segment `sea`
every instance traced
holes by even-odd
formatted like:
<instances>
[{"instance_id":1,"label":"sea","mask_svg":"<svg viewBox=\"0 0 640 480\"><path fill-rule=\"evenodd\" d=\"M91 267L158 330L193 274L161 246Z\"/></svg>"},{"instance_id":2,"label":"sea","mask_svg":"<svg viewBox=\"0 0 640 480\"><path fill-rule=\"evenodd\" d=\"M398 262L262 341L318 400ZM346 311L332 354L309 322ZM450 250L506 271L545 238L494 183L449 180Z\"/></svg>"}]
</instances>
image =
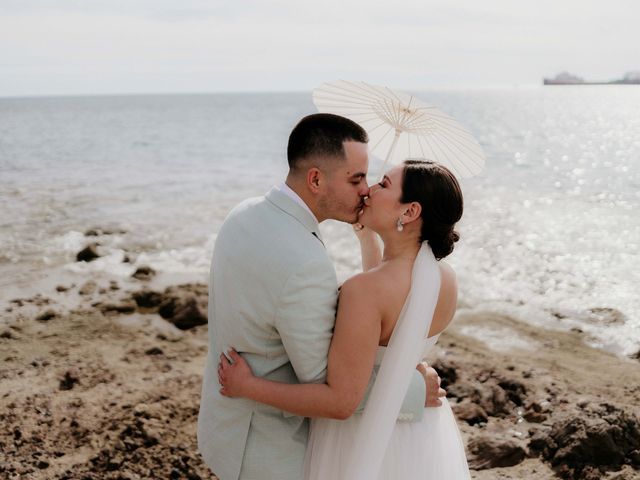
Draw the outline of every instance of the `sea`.
<instances>
[{"instance_id":1,"label":"sea","mask_svg":"<svg viewBox=\"0 0 640 480\"><path fill-rule=\"evenodd\" d=\"M210 260L218 229L230 209L244 198L262 195L283 180L287 172L286 147L289 132L300 117L315 112L310 92L287 93L148 95L0 98L0 302L35 293L48 280L76 278L78 282L97 277L128 279L137 266L148 265L174 281L207 281ZM476 136L488 156L486 168L480 176L461 180L466 208L458 229L462 237L448 261L458 273L460 310L505 314L543 328L583 330L591 344L626 356L640 351L640 86L556 86L479 89L433 89L412 93L455 118ZM360 269L358 245L349 226L331 221L322 224L324 239L341 281ZM100 242L101 258L88 263L74 261L77 252L93 240ZM373 156L368 181L376 182L382 162ZM85 232L93 227L111 231L109 235L86 237Z\"/></svg>"}]
</instances>

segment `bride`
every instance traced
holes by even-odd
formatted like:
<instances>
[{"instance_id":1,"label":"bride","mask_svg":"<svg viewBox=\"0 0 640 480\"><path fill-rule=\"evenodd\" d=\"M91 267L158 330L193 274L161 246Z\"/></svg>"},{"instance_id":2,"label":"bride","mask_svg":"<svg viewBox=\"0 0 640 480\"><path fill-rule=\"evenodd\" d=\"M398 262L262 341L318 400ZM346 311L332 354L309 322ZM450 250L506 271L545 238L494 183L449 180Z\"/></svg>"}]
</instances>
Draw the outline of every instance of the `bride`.
<instances>
[{"instance_id":1,"label":"bride","mask_svg":"<svg viewBox=\"0 0 640 480\"><path fill-rule=\"evenodd\" d=\"M453 225L462 217L463 199L458 182L449 170L435 162L409 160L389 170L380 183L371 187L356 228L362 251L363 272L347 280L341 288L334 334L329 352L326 384L289 384L274 382L253 376L249 366L236 351L229 351L232 364L222 354L218 372L222 395L230 397L244 397L302 416L313 417L305 464L305 479L427 479L452 480L470 478L463 445L452 411L445 398L440 408L425 408L422 419L416 422L396 421L412 370L434 344L453 317L456 308L457 288L455 273L446 263L438 261L450 254L458 237ZM376 379L362 415L351 415L363 398L372 377ZM376 233L383 240L384 252L380 251Z\"/></svg>"}]
</instances>

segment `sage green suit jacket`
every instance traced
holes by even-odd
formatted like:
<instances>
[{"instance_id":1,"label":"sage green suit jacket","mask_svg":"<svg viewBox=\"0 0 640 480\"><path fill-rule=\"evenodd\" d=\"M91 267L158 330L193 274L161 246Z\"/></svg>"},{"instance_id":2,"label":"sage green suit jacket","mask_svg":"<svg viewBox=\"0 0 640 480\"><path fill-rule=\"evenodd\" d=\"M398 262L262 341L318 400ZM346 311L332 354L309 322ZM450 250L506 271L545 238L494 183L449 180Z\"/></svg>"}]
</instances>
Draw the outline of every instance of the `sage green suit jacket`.
<instances>
[{"instance_id":1,"label":"sage green suit jacket","mask_svg":"<svg viewBox=\"0 0 640 480\"><path fill-rule=\"evenodd\" d=\"M309 426L308 420L247 399L227 398L219 394L217 367L220 354L232 346L245 358L256 375L281 382L294 383L325 382L327 357L335 319L338 286L334 268L322 243L317 222L311 214L284 193L274 188L263 197L246 200L232 210L221 227L215 243L210 276L208 317L209 327L209 349L204 375L198 425L198 447L206 463L221 480L301 480ZM424 407L425 389L422 377L416 372L401 412L403 419L420 418Z\"/></svg>"}]
</instances>

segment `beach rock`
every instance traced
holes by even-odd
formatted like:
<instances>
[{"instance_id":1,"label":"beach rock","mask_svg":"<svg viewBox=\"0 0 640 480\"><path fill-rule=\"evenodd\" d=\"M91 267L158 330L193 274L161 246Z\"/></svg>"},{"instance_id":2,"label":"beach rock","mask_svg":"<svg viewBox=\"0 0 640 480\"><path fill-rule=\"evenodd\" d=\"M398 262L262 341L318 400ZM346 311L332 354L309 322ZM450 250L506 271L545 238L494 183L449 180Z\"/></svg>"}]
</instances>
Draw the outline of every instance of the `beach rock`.
<instances>
[{"instance_id":1,"label":"beach rock","mask_svg":"<svg viewBox=\"0 0 640 480\"><path fill-rule=\"evenodd\" d=\"M97 244L93 243L85 247L84 249L77 253L76 258L77 261L81 261L88 262L92 261L100 257L100 256L97 250Z\"/></svg>"},{"instance_id":2,"label":"beach rock","mask_svg":"<svg viewBox=\"0 0 640 480\"><path fill-rule=\"evenodd\" d=\"M69 370L65 372L64 377L60 380L59 387L60 390L71 390L75 384L79 383L78 377L76 373Z\"/></svg>"},{"instance_id":3,"label":"beach rock","mask_svg":"<svg viewBox=\"0 0 640 480\"><path fill-rule=\"evenodd\" d=\"M548 416L544 413L531 410L524 413L523 418L529 422L534 423L541 423L547 420Z\"/></svg>"},{"instance_id":4,"label":"beach rock","mask_svg":"<svg viewBox=\"0 0 640 480\"><path fill-rule=\"evenodd\" d=\"M523 383L515 379L503 378L498 382L498 386L506 392L508 397L514 404L518 406L522 406L526 398L527 389Z\"/></svg>"},{"instance_id":5,"label":"beach rock","mask_svg":"<svg viewBox=\"0 0 640 480\"><path fill-rule=\"evenodd\" d=\"M96 290L97 288L97 284L93 281L90 280L85 283L80 287L79 292L80 295L85 296L93 294Z\"/></svg>"},{"instance_id":6,"label":"beach rock","mask_svg":"<svg viewBox=\"0 0 640 480\"><path fill-rule=\"evenodd\" d=\"M467 448L469 455L469 465L472 469L481 470L500 467L507 467L516 465L522 462L528 454L520 443L516 440L508 438L502 438L497 434L482 434L469 441Z\"/></svg>"},{"instance_id":7,"label":"beach rock","mask_svg":"<svg viewBox=\"0 0 640 480\"><path fill-rule=\"evenodd\" d=\"M441 379L441 386L444 390L450 385L455 384L458 378L456 367L452 362L444 361L443 359L439 359L431 365L438 373L438 374Z\"/></svg>"},{"instance_id":8,"label":"beach rock","mask_svg":"<svg viewBox=\"0 0 640 480\"><path fill-rule=\"evenodd\" d=\"M479 423L486 423L488 420L488 415L480 406L469 401L462 402L464 403L454 405L452 408L457 418L464 421L470 425L475 425Z\"/></svg>"},{"instance_id":9,"label":"beach rock","mask_svg":"<svg viewBox=\"0 0 640 480\"><path fill-rule=\"evenodd\" d=\"M36 317L36 320L42 322L46 322L58 316L58 313L51 309L49 309L44 312L40 314Z\"/></svg>"},{"instance_id":10,"label":"beach rock","mask_svg":"<svg viewBox=\"0 0 640 480\"><path fill-rule=\"evenodd\" d=\"M148 355L161 355L164 353L163 350L158 347L153 347L145 351L145 354Z\"/></svg>"},{"instance_id":11,"label":"beach rock","mask_svg":"<svg viewBox=\"0 0 640 480\"><path fill-rule=\"evenodd\" d=\"M69 287L61 285L57 285L59 286L56 286L56 291L59 292L65 292L69 290Z\"/></svg>"},{"instance_id":12,"label":"beach rock","mask_svg":"<svg viewBox=\"0 0 640 480\"><path fill-rule=\"evenodd\" d=\"M137 292L134 292L132 296L133 299L139 307L146 308L157 308L165 301L165 297L162 293L144 289Z\"/></svg>"},{"instance_id":13,"label":"beach rock","mask_svg":"<svg viewBox=\"0 0 640 480\"><path fill-rule=\"evenodd\" d=\"M529 445L531 449L540 452L542 456L554 466L566 466L570 475L574 478L585 478L582 474L585 466L596 466L619 467L624 464L632 464L636 456L635 452L640 449L640 420L634 415L618 407L608 404L602 404L591 409L567 412L553 423L548 433L540 432L532 438Z\"/></svg>"},{"instance_id":14,"label":"beach rock","mask_svg":"<svg viewBox=\"0 0 640 480\"><path fill-rule=\"evenodd\" d=\"M500 387L495 379L489 378L483 383L472 383L468 381L458 381L456 384L448 386L447 393L461 402L467 400L481 407L488 416L494 416L503 417L512 413L517 405L510 401L507 391Z\"/></svg>"},{"instance_id":15,"label":"beach rock","mask_svg":"<svg viewBox=\"0 0 640 480\"><path fill-rule=\"evenodd\" d=\"M168 287L164 293L164 300L160 305L158 311L161 317L167 320L181 330L186 330L207 323L207 302L208 298L206 285L198 284L186 284L181 286Z\"/></svg>"},{"instance_id":16,"label":"beach rock","mask_svg":"<svg viewBox=\"0 0 640 480\"><path fill-rule=\"evenodd\" d=\"M120 229L112 229L99 227L94 227L85 231L84 235L88 237L93 236L109 235L116 234L123 234L127 233L126 230Z\"/></svg>"},{"instance_id":17,"label":"beach rock","mask_svg":"<svg viewBox=\"0 0 640 480\"><path fill-rule=\"evenodd\" d=\"M620 311L614 308L604 307L597 308L593 308L589 309L589 320L593 323L600 325L606 325L621 324L625 323L626 319L625 315Z\"/></svg>"},{"instance_id":18,"label":"beach rock","mask_svg":"<svg viewBox=\"0 0 640 480\"><path fill-rule=\"evenodd\" d=\"M0 334L0 338L5 339L14 339L16 338L12 331L8 329L4 329Z\"/></svg>"},{"instance_id":19,"label":"beach rock","mask_svg":"<svg viewBox=\"0 0 640 480\"><path fill-rule=\"evenodd\" d=\"M129 313L133 313L136 309L136 302L124 300L123 302L119 303L99 303L95 306L104 314L110 315L108 314Z\"/></svg>"},{"instance_id":20,"label":"beach rock","mask_svg":"<svg viewBox=\"0 0 640 480\"><path fill-rule=\"evenodd\" d=\"M132 275L132 277L141 280L148 280L152 278L156 275L156 271L155 270L148 266L141 266L136 269L136 270Z\"/></svg>"},{"instance_id":21,"label":"beach rock","mask_svg":"<svg viewBox=\"0 0 640 480\"><path fill-rule=\"evenodd\" d=\"M207 311L198 301L195 297L184 296L182 297L175 297L162 304L159 310L159 314L178 328L182 330L186 330L199 325L203 325L207 323Z\"/></svg>"}]
</instances>

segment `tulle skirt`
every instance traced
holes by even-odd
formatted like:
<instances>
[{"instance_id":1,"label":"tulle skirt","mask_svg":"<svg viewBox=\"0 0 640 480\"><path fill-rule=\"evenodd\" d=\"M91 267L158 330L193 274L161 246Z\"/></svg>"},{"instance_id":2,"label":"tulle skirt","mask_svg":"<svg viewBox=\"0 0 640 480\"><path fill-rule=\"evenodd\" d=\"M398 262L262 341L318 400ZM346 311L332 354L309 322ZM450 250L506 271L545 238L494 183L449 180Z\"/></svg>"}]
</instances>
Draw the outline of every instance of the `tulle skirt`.
<instances>
[{"instance_id":1,"label":"tulle skirt","mask_svg":"<svg viewBox=\"0 0 640 480\"><path fill-rule=\"evenodd\" d=\"M454 415L446 398L442 406L437 408L425 408L423 419L418 422L398 422L395 427L377 480L466 480L470 478L464 447ZM342 480L345 466L355 439L360 416L355 415L346 420L313 419L305 463L305 480Z\"/></svg>"}]
</instances>

